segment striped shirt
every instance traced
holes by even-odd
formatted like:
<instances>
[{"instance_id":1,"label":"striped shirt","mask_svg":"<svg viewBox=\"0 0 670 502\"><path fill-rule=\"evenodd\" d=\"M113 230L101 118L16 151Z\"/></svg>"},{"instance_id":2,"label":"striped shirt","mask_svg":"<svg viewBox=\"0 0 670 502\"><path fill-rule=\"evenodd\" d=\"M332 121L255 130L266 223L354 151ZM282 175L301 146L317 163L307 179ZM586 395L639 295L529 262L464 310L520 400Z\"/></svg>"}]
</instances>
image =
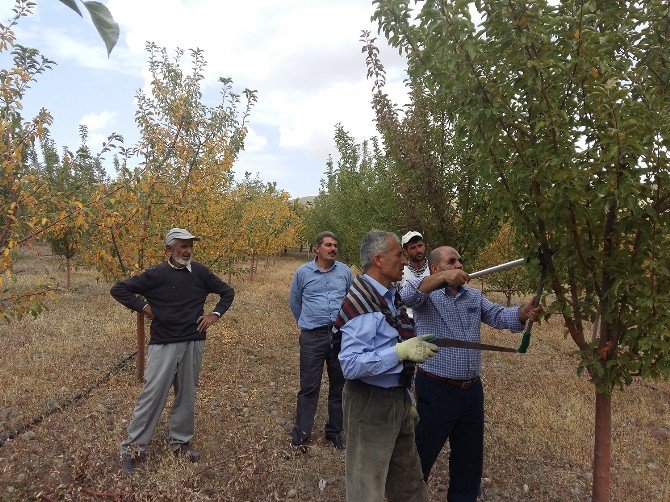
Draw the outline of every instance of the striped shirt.
<instances>
[{"instance_id":1,"label":"striped shirt","mask_svg":"<svg viewBox=\"0 0 670 502\"><path fill-rule=\"evenodd\" d=\"M488 300L479 290L462 285L454 296L450 289L440 288L428 294L418 290L423 278L410 280L401 291L402 300L409 307L413 308L417 336L424 334L432 334L443 337L480 343L480 330L482 322L496 329L508 329L512 332L521 332L525 326L518 319L518 307L504 307ZM462 380L470 379L481 375L481 350L458 348L448 348L442 347L434 357L420 365L421 369L441 377Z\"/></svg>"}]
</instances>

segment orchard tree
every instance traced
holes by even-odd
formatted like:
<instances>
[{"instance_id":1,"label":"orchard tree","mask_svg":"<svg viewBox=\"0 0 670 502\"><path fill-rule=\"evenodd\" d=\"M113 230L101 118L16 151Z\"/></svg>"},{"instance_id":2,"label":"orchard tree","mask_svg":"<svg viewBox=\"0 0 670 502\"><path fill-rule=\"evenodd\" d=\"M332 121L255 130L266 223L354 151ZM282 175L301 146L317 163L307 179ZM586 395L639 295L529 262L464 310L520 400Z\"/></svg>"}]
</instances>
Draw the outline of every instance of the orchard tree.
<instances>
[{"instance_id":1,"label":"orchard tree","mask_svg":"<svg viewBox=\"0 0 670 502\"><path fill-rule=\"evenodd\" d=\"M253 179L246 173L245 179L238 184L233 197L239 201L237 214L239 219L236 232L231 228L231 233L238 233L243 240L248 253L252 258L251 272L252 276L260 254L268 257L278 254L288 247L299 243L304 226L299 205L290 201L290 196L286 191L276 189L276 183L263 183L257 179Z\"/></svg>"},{"instance_id":2,"label":"orchard tree","mask_svg":"<svg viewBox=\"0 0 670 502\"><path fill-rule=\"evenodd\" d=\"M34 176L29 158L31 147L53 120L44 108L31 120L26 120L22 115L22 101L30 87L42 73L51 68L54 63L34 49L26 47L17 42L14 31L21 18L33 13L36 3L28 0L15 0L11 18L0 24L0 56L3 60L3 66L0 70L0 286L0 314L7 319L19 318L27 313L37 315L43 308L43 301L46 296L53 296L54 288L46 281L42 284L27 288L21 288L13 283L12 266L18 255L18 245L29 242L60 222L52 220L49 212L49 193L44 179ZM106 8L97 1L81 2L90 13L95 24L110 51L118 36L118 25L114 38L113 21ZM75 0L60 0L65 4L78 11ZM80 213L81 207L62 216L68 218Z\"/></svg>"},{"instance_id":3,"label":"orchard tree","mask_svg":"<svg viewBox=\"0 0 670 502\"><path fill-rule=\"evenodd\" d=\"M182 60L185 52L179 48L173 59L165 49L149 43L147 47L151 77L149 94L138 90L136 118L141 137L136 147L124 151L116 180L109 186L110 197L106 199L96 240L97 244L88 258L109 278L117 278L138 272L164 258L161 237L169 227L183 226L202 237L202 245L198 247L198 260L208 263L220 254L222 231L213 224L213 218L232 183L232 165L243 145L249 113L256 99L255 91L244 90L245 101L232 91L230 79L220 78L220 102L212 107L204 104L202 88L206 63L202 50L190 50L190 72L185 72ZM140 165L131 168L127 165L134 155L140 157Z\"/></svg>"},{"instance_id":4,"label":"orchard tree","mask_svg":"<svg viewBox=\"0 0 670 502\"><path fill-rule=\"evenodd\" d=\"M670 44L667 2L535 1L425 1L412 14L408 0L376 0L376 19L390 42L408 56L410 80L427 95L444 97L447 116L460 140L472 150L476 172L494 188L491 210L499 210L512 223L517 240L530 257L538 247L549 274L549 283L556 300L552 310L560 314L580 353L579 369L587 371L594 385L596 401L593 501L608 501L611 481L611 410L613 390L630 384L635 377L667 378L670 373L670 172L668 160L670 141Z\"/></svg>"},{"instance_id":5,"label":"orchard tree","mask_svg":"<svg viewBox=\"0 0 670 502\"><path fill-rule=\"evenodd\" d=\"M0 70L0 286L0 313L5 319L18 318L27 313L35 315L42 309L41 300L52 291L51 285L45 284L24 290L13 287L12 265L17 256L17 246L36 235L45 222L31 212L31 208L38 206L44 197L44 188L29 171L27 155L31 144L51 122L51 116L43 108L32 120L26 121L22 115L22 101L31 84L36 81L37 77L52 66L53 62L41 55L37 50L25 47L17 43L13 30L21 18L31 13L34 6L31 2L17 1L13 10L13 17L4 24L0 23L0 55L8 66ZM8 59L3 52L12 54Z\"/></svg>"},{"instance_id":6,"label":"orchard tree","mask_svg":"<svg viewBox=\"0 0 670 502\"><path fill-rule=\"evenodd\" d=\"M36 179L45 185L46 196L36 215L45 217L50 224L46 226L43 234L49 242L53 253L64 258L66 262L66 287L70 288L72 260L90 240L91 225L95 223L99 203L96 194L104 194L107 175L102 163L102 156L115 146L122 138L114 133L109 137L98 154L93 154L87 144L88 130L83 124L80 128L81 145L73 152L65 146L62 156L59 156L54 143L46 130L39 138L40 146L39 151L33 146L31 154L33 168Z\"/></svg>"},{"instance_id":7,"label":"orchard tree","mask_svg":"<svg viewBox=\"0 0 670 502\"><path fill-rule=\"evenodd\" d=\"M220 255L222 231L212 224L212 216L232 180L232 165L243 145L247 119L256 96L254 91L244 90L246 101L242 107L240 96L232 92L230 79L220 78L220 102L212 107L203 102L202 87L206 62L201 50L190 50L190 71L186 73L182 59L185 52L179 48L172 58L165 49L149 42L147 49L149 56L148 67L151 77L149 94L140 90L137 94L136 121L140 130L140 139L136 147L122 151L117 176L104 195L97 227L84 259L95 266L108 280L138 273L165 258L162 237L170 227L185 227L203 239L197 251L198 260L208 264ZM142 379L144 359L144 316L137 313L137 374ZM133 168L128 165L136 155L141 163Z\"/></svg>"},{"instance_id":8,"label":"orchard tree","mask_svg":"<svg viewBox=\"0 0 670 502\"><path fill-rule=\"evenodd\" d=\"M260 256L275 256L288 247L299 244L304 223L303 218L304 209L296 202L291 200L288 193L277 188L275 183L266 183L246 172L242 180L236 182L216 200L212 200L208 212L208 220L210 227L216 231L218 245L217 254L210 261L210 266L215 269L223 269L231 276L239 271L235 263L251 257L251 264L249 271L253 274Z\"/></svg>"},{"instance_id":9,"label":"orchard tree","mask_svg":"<svg viewBox=\"0 0 670 502\"><path fill-rule=\"evenodd\" d=\"M322 181L320 191L312 206L305 214L306 226L304 236L310 243L318 233L325 230L333 231L338 237L338 258L349 264L358 264L359 243L362 237L372 228L381 228L397 230L402 213L395 185L390 174L389 159L384 154L375 138L358 143L342 126L337 125L334 138L338 153L336 161L331 156L327 162L326 178Z\"/></svg>"},{"instance_id":10,"label":"orchard tree","mask_svg":"<svg viewBox=\"0 0 670 502\"><path fill-rule=\"evenodd\" d=\"M496 266L519 258L520 252L516 247L512 228L509 223L503 223L498 234L478 255L476 262L471 264L467 263L466 269L472 271ZM537 278L529 278L525 269L520 267L514 267L490 275L481 279L483 290L500 292L505 295L507 307L511 305L512 296L516 293L526 293L534 288L533 280L537 283ZM485 286L492 286L492 289Z\"/></svg>"},{"instance_id":11,"label":"orchard tree","mask_svg":"<svg viewBox=\"0 0 670 502\"><path fill-rule=\"evenodd\" d=\"M463 256L474 259L481 248L493 238L498 230L498 214L487 210L490 204L491 189L476 172L471 149L454 131L452 122L445 109L445 98L439 93L425 92L421 82L410 80L406 83L411 101L402 109L392 102L385 91L386 73L374 38L367 32L362 32L363 52L366 56L367 76L373 83L372 105L375 113L377 129L381 135L388 167L386 176L392 185L402 211L394 217L395 229L402 233L420 228L428 243L437 246L447 243L457 248Z\"/></svg>"}]
</instances>

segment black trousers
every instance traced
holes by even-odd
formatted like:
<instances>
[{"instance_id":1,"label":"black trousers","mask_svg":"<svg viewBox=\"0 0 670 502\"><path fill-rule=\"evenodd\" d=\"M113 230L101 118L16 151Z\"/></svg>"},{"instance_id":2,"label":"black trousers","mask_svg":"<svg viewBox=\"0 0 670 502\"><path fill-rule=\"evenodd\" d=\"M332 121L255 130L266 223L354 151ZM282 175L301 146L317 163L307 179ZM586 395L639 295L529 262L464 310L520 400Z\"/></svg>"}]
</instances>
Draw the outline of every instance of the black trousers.
<instances>
[{"instance_id":1,"label":"black trousers","mask_svg":"<svg viewBox=\"0 0 670 502\"><path fill-rule=\"evenodd\" d=\"M415 383L417 398L417 407L420 419L415 431L415 439L425 481L427 481L431 469L447 439L450 445L449 468L450 480L447 496L448 502L476 502L483 469L484 414L483 397L483 388L480 379L468 389L462 389L445 382L437 381L418 371Z\"/></svg>"},{"instance_id":2,"label":"black trousers","mask_svg":"<svg viewBox=\"0 0 670 502\"><path fill-rule=\"evenodd\" d=\"M342 391L345 382L338 357L341 343L331 343L330 328L325 327L314 330L302 330L300 336L300 390L297 397L296 422L292 432L292 443L297 444L305 444L311 437L321 384L324 361L326 365L329 383L328 402L328 421L325 426L325 438L331 438L341 433L343 428Z\"/></svg>"}]
</instances>

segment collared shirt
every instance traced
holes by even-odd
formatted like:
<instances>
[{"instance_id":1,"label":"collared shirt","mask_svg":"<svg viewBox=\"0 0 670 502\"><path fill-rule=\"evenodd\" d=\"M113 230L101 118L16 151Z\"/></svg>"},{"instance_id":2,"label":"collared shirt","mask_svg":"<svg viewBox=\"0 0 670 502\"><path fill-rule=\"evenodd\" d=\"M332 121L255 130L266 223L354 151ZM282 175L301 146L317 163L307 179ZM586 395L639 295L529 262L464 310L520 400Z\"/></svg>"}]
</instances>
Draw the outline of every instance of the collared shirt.
<instances>
[{"instance_id":1,"label":"collared shirt","mask_svg":"<svg viewBox=\"0 0 670 502\"><path fill-rule=\"evenodd\" d=\"M352 272L347 265L336 260L327 271L321 271L314 260L299 267L294 275L290 289L290 307L298 325L301 329L308 330L332 324L336 318L343 300L353 280Z\"/></svg>"},{"instance_id":2,"label":"collared shirt","mask_svg":"<svg viewBox=\"0 0 670 502\"><path fill-rule=\"evenodd\" d=\"M508 329L513 332L521 332L525 326L518 319L518 307L504 307L490 301L477 289L465 286L460 286L455 295L449 289L439 288L428 294L417 290L424 278L410 280L401 292L403 302L414 309L414 318L417 336L423 334L432 334L443 337L480 343L480 330L482 322L496 329ZM479 376L481 372L481 350L441 347L436 355L419 366L423 370L442 377L463 380Z\"/></svg>"},{"instance_id":3,"label":"collared shirt","mask_svg":"<svg viewBox=\"0 0 670 502\"><path fill-rule=\"evenodd\" d=\"M403 368L402 363L399 359L395 347L399 336L398 331L387 322L385 316L380 312L360 314L349 320L342 328L342 339L339 357L344 377L349 380L359 379L369 384L387 388L400 385L400 374ZM396 314L394 303L395 287L387 288L365 273L362 277L371 284L385 299L392 314Z\"/></svg>"},{"instance_id":4,"label":"collared shirt","mask_svg":"<svg viewBox=\"0 0 670 502\"><path fill-rule=\"evenodd\" d=\"M184 266L176 266L173 264L172 263L170 259L168 259L167 262L170 266L173 269L178 270L184 268L186 268L190 274L191 271L192 272L191 264L191 260Z\"/></svg>"}]
</instances>

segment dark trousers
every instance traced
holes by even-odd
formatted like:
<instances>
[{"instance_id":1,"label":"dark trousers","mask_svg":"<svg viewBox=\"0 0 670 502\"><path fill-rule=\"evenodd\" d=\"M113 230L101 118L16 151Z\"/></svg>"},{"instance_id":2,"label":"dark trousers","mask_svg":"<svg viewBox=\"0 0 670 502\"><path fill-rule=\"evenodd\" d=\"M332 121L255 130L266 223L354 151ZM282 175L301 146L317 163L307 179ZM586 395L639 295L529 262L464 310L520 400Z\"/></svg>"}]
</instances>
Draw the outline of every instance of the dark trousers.
<instances>
[{"instance_id":1,"label":"dark trousers","mask_svg":"<svg viewBox=\"0 0 670 502\"><path fill-rule=\"evenodd\" d=\"M300 336L300 390L297 396L296 423L292 432L292 440L294 444L304 444L310 439L320 391L324 361L326 365L329 383L328 402L328 421L325 427L325 437L331 438L341 433L343 428L342 395L344 380L338 356L340 348L340 343L331 343L331 336L329 327L315 330L302 330Z\"/></svg>"},{"instance_id":2,"label":"dark trousers","mask_svg":"<svg viewBox=\"0 0 670 502\"><path fill-rule=\"evenodd\" d=\"M415 438L425 480L427 481L431 468L447 440L450 445L449 467L450 481L447 497L448 502L473 502L477 499L483 468L484 413L483 402L483 389L480 379L468 389L462 389L445 382L438 381L419 371L416 376L417 407L420 419L415 431Z\"/></svg>"}]
</instances>

